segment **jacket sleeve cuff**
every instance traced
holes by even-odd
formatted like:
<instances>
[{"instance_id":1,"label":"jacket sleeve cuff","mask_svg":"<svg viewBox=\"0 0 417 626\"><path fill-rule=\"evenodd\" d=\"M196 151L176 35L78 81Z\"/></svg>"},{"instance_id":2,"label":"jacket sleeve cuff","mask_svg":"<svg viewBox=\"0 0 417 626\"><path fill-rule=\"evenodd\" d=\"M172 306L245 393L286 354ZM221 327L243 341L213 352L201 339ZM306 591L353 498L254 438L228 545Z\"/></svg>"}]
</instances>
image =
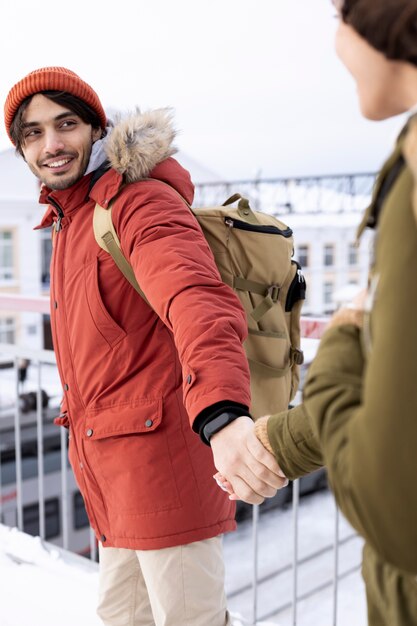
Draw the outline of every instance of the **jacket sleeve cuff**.
<instances>
[{"instance_id":1,"label":"jacket sleeve cuff","mask_svg":"<svg viewBox=\"0 0 417 626\"><path fill-rule=\"evenodd\" d=\"M206 445L211 445L204 435L204 427L210 422L223 413L230 413L231 421L244 415L251 417L247 406L231 401L227 401L222 401L208 407L198 414L193 423L192 429L193 427L194 432L198 433L201 439Z\"/></svg>"},{"instance_id":2,"label":"jacket sleeve cuff","mask_svg":"<svg viewBox=\"0 0 417 626\"><path fill-rule=\"evenodd\" d=\"M258 438L262 444L270 453L274 454L274 451L269 441L267 426L269 417L267 416L258 419L255 423L255 433Z\"/></svg>"},{"instance_id":3,"label":"jacket sleeve cuff","mask_svg":"<svg viewBox=\"0 0 417 626\"><path fill-rule=\"evenodd\" d=\"M286 477L293 480L321 468L324 464L322 452L317 438L314 434L310 418L307 413L304 405L300 404L291 409L272 416L268 419L266 427L269 442L274 452L274 455Z\"/></svg>"}]
</instances>

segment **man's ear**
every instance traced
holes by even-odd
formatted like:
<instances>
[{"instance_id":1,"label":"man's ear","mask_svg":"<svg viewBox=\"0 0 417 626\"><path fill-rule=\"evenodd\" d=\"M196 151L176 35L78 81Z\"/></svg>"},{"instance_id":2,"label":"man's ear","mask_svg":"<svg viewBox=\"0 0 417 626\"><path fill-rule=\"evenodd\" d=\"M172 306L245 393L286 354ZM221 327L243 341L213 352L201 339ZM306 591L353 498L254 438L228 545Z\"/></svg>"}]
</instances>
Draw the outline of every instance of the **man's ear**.
<instances>
[{"instance_id":1,"label":"man's ear","mask_svg":"<svg viewBox=\"0 0 417 626\"><path fill-rule=\"evenodd\" d=\"M100 127L96 128L93 128L92 131L92 139L93 143L95 142L102 137L103 131Z\"/></svg>"}]
</instances>

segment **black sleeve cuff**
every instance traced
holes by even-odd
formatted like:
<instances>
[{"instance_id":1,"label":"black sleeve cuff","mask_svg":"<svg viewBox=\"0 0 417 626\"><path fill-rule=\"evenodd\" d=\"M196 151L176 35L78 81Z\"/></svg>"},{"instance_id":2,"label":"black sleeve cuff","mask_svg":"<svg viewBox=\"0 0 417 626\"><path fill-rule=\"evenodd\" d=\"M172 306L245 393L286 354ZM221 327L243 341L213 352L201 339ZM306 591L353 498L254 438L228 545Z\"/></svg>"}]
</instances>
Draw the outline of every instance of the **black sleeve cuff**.
<instances>
[{"instance_id":1,"label":"black sleeve cuff","mask_svg":"<svg viewBox=\"0 0 417 626\"><path fill-rule=\"evenodd\" d=\"M210 422L220 415L224 413L230 414L230 422L239 417L245 415L251 417L247 406L231 401L224 400L208 407L198 414L193 423L193 427L194 432L198 433L201 439L206 445L211 445L204 435L204 427Z\"/></svg>"}]
</instances>

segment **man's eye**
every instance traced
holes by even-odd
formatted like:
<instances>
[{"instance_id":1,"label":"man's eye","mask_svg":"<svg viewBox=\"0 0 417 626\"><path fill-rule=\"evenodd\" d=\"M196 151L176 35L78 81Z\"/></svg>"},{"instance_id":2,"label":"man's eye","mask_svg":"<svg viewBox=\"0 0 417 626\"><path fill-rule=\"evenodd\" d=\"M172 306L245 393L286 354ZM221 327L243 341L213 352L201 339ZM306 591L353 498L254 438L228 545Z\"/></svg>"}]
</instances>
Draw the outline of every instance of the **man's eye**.
<instances>
[{"instance_id":1,"label":"man's eye","mask_svg":"<svg viewBox=\"0 0 417 626\"><path fill-rule=\"evenodd\" d=\"M76 125L76 122L72 120L66 120L62 122L61 127L62 128L68 128L73 126Z\"/></svg>"},{"instance_id":2,"label":"man's eye","mask_svg":"<svg viewBox=\"0 0 417 626\"><path fill-rule=\"evenodd\" d=\"M31 129L27 131L26 132L24 135L25 138L27 138L35 136L41 132L37 129Z\"/></svg>"}]
</instances>

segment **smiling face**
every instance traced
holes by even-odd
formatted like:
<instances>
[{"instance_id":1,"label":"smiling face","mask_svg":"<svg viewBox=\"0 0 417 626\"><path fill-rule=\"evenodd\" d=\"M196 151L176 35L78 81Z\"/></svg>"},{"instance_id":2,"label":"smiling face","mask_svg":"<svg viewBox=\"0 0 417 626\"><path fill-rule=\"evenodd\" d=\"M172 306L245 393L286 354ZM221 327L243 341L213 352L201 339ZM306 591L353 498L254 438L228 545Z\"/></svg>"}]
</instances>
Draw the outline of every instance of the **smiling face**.
<instances>
[{"instance_id":1,"label":"smiling face","mask_svg":"<svg viewBox=\"0 0 417 626\"><path fill-rule=\"evenodd\" d=\"M50 188L55 190L66 189L81 179L87 168L91 153L92 145L101 135L101 128L93 129L91 125L86 123L77 115L67 108L60 105L41 94L37 94L32 98L23 115L22 138L22 147L23 155L29 167L36 177Z\"/></svg>"}]
</instances>

